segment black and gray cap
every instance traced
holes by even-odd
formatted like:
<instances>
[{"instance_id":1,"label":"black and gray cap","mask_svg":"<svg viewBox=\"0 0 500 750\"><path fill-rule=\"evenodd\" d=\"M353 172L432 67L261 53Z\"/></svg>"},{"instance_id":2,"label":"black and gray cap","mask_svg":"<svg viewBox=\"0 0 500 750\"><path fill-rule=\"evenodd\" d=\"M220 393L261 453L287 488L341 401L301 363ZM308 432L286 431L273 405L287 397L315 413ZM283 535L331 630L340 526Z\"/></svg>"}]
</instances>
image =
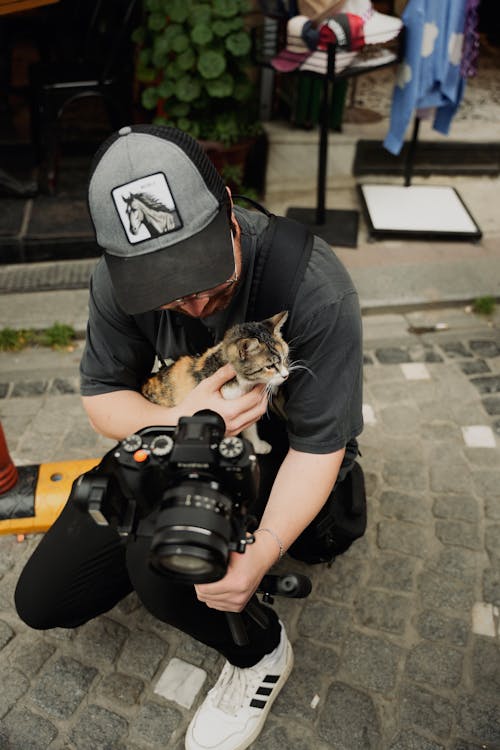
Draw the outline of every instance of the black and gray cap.
<instances>
[{"instance_id":1,"label":"black and gray cap","mask_svg":"<svg viewBox=\"0 0 500 750\"><path fill-rule=\"evenodd\" d=\"M228 196L224 182L201 146L187 134L174 128L150 125L123 127L103 144L96 155L91 170L88 196L89 208L99 246L104 249L104 255L118 303L128 314L136 314L155 309L175 299L214 287L231 277L234 270L234 259L228 212Z\"/></svg>"}]
</instances>

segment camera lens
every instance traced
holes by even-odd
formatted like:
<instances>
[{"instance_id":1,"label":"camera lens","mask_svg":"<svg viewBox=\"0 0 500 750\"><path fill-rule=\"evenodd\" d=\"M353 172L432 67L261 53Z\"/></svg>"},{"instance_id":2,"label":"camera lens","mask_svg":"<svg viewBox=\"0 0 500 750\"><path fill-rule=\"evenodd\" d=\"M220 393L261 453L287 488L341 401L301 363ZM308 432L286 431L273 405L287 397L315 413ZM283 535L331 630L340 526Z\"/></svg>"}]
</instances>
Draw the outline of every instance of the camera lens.
<instances>
[{"instance_id":1,"label":"camera lens","mask_svg":"<svg viewBox=\"0 0 500 750\"><path fill-rule=\"evenodd\" d=\"M157 517L150 549L150 563L155 569L176 579L188 583L206 583L218 580L223 577L226 571L229 555L229 543L231 539L231 525L230 516L232 503L217 487L214 482L199 481L195 483L185 482L167 491L164 495Z\"/></svg>"}]
</instances>

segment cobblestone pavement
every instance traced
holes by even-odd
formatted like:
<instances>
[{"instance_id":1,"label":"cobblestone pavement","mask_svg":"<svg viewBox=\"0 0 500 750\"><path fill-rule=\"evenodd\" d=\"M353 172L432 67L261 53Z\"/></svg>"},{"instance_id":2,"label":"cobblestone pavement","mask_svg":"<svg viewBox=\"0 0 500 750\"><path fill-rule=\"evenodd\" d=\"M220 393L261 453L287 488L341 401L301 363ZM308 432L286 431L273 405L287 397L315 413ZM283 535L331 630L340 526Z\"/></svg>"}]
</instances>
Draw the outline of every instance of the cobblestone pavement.
<instances>
[{"instance_id":1,"label":"cobblestone pavement","mask_svg":"<svg viewBox=\"0 0 500 750\"><path fill-rule=\"evenodd\" d=\"M307 601L277 599L275 605L287 627L296 655L296 666L254 747L265 750L500 750L500 341L499 328L455 310L433 313L365 318L365 429L360 442L369 498L368 533L330 567L309 568L285 557L279 568L310 573L314 590ZM17 619L11 598L20 569L40 537L34 536L21 543L6 535L0 538L0 748L12 750L181 750L188 720L222 666L218 655L150 617L133 594L106 615L73 631L32 632ZM86 424L76 392L78 354L38 351L0 356L0 414L14 460L19 464L103 455L112 443L96 437ZM450 330L432 332L436 321L447 320Z\"/></svg>"}]
</instances>

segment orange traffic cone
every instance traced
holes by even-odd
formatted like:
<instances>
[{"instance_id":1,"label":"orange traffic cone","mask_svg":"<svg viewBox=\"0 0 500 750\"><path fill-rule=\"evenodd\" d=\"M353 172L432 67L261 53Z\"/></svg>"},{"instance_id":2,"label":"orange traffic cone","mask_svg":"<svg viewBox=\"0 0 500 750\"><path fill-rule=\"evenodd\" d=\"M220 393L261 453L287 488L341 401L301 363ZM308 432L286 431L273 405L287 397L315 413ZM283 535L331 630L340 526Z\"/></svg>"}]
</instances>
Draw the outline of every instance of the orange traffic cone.
<instances>
[{"instance_id":1,"label":"orange traffic cone","mask_svg":"<svg viewBox=\"0 0 500 750\"><path fill-rule=\"evenodd\" d=\"M17 483L18 477L18 472L10 456L2 426L0 422L0 495L10 490Z\"/></svg>"}]
</instances>

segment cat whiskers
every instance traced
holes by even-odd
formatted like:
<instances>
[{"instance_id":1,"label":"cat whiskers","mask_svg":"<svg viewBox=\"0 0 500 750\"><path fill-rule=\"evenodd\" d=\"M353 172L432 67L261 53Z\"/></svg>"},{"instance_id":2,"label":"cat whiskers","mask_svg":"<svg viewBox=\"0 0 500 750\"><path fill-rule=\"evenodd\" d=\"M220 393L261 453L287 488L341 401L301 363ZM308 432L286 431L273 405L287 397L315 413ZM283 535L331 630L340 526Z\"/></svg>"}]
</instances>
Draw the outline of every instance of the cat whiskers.
<instances>
[{"instance_id":1,"label":"cat whiskers","mask_svg":"<svg viewBox=\"0 0 500 750\"><path fill-rule=\"evenodd\" d=\"M300 360L295 360L297 361L290 362L288 366L289 375L298 370L304 370L308 372L314 379L318 379L317 378L316 374L306 365Z\"/></svg>"}]
</instances>

